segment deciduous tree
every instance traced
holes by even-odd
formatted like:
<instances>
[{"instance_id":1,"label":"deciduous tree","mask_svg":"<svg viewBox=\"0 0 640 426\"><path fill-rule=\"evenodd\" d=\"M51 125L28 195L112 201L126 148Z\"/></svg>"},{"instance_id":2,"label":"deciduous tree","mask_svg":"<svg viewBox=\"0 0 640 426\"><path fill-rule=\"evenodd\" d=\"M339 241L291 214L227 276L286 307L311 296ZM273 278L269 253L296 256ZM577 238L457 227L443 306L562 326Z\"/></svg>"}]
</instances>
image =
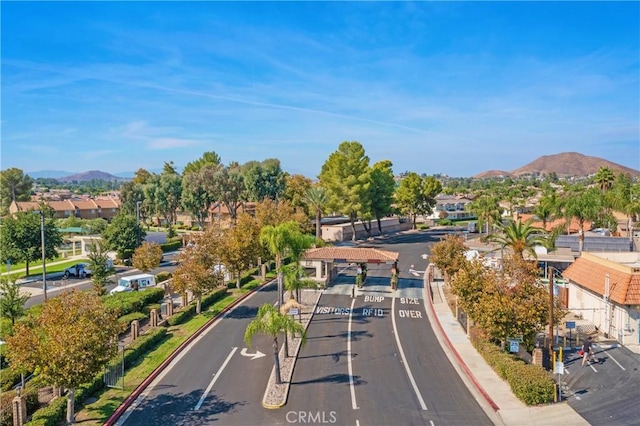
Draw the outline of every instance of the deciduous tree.
<instances>
[{"instance_id":1,"label":"deciduous tree","mask_svg":"<svg viewBox=\"0 0 640 426\"><path fill-rule=\"evenodd\" d=\"M235 226L225 230L220 241L219 258L222 264L226 266L228 270L233 271L236 277L236 286L240 288L241 273L256 263L261 251L261 246L259 240L260 234L260 230L254 217L246 213L239 213Z\"/></svg>"},{"instance_id":2,"label":"deciduous tree","mask_svg":"<svg viewBox=\"0 0 640 426\"><path fill-rule=\"evenodd\" d=\"M94 239L89 246L89 252L88 256L89 260L89 266L92 273L91 277L94 289L100 296L106 293L105 285L109 282L109 276L114 273L113 263L108 254L105 248L105 244L100 239Z\"/></svg>"},{"instance_id":3,"label":"deciduous tree","mask_svg":"<svg viewBox=\"0 0 640 426\"><path fill-rule=\"evenodd\" d=\"M135 217L128 215L118 213L112 220L112 221L102 233L102 237L105 244L105 248L116 251L120 259L128 259L133 253L133 252L146 237L146 233L137 223Z\"/></svg>"},{"instance_id":4,"label":"deciduous tree","mask_svg":"<svg viewBox=\"0 0 640 426\"><path fill-rule=\"evenodd\" d=\"M41 235L42 219L40 214L31 211L18 213L13 217L8 217L4 218L0 227L0 262L5 263L9 260L14 263L24 262L26 265L26 274L29 275L29 271L30 263L42 259L42 244ZM47 212L45 218L44 230L45 238L45 259L54 259L57 255L57 249L62 243L62 239L53 220L47 217ZM48 212L47 210L43 207L43 211Z\"/></svg>"},{"instance_id":5,"label":"deciduous tree","mask_svg":"<svg viewBox=\"0 0 640 426\"><path fill-rule=\"evenodd\" d=\"M0 172L0 213L3 215L7 214L10 204L15 201L29 201L31 192L33 185L33 180L29 175L25 175L21 169L15 168L10 168Z\"/></svg>"},{"instance_id":6,"label":"deciduous tree","mask_svg":"<svg viewBox=\"0 0 640 426\"><path fill-rule=\"evenodd\" d=\"M159 266L163 256L163 251L159 244L152 242L145 242L134 250L132 261L132 266L146 273Z\"/></svg>"},{"instance_id":7,"label":"deciduous tree","mask_svg":"<svg viewBox=\"0 0 640 426\"><path fill-rule=\"evenodd\" d=\"M30 297L28 293L20 291L20 286L16 284L16 277L0 276L0 290L3 294L0 298L0 314L1 316L10 320L13 327L15 324L16 320L23 316L25 312L24 305L29 298Z\"/></svg>"},{"instance_id":8,"label":"deciduous tree","mask_svg":"<svg viewBox=\"0 0 640 426\"><path fill-rule=\"evenodd\" d=\"M416 218L418 214L430 214L435 206L435 196L440 193L442 187L439 181L432 176L423 178L414 172L409 172L401 181L394 195L397 206L404 213L410 216L412 220L412 226L415 230L416 224Z\"/></svg>"},{"instance_id":9,"label":"deciduous tree","mask_svg":"<svg viewBox=\"0 0 640 426\"><path fill-rule=\"evenodd\" d=\"M42 306L40 314L30 321L18 322L14 329L14 334L7 337L7 355L12 366L24 371L37 371L42 378L55 386L69 389L67 411L67 423L74 423L74 392L77 387L94 379L95 375L102 371L105 365L117 352L117 334L120 328L115 312L108 310L99 296L92 292L84 292L73 290L47 300Z\"/></svg>"}]
</instances>

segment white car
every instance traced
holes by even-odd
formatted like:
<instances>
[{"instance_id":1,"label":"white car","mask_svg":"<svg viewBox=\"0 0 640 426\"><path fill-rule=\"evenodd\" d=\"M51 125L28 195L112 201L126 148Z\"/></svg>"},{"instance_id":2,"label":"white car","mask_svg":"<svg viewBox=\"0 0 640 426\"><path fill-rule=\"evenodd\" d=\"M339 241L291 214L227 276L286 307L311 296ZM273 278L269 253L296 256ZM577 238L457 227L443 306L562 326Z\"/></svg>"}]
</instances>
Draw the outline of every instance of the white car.
<instances>
[{"instance_id":1,"label":"white car","mask_svg":"<svg viewBox=\"0 0 640 426\"><path fill-rule=\"evenodd\" d=\"M64 278L68 278L71 276L79 278L83 278L91 276L92 272L89 268L89 263L79 263L65 269L64 274Z\"/></svg>"}]
</instances>

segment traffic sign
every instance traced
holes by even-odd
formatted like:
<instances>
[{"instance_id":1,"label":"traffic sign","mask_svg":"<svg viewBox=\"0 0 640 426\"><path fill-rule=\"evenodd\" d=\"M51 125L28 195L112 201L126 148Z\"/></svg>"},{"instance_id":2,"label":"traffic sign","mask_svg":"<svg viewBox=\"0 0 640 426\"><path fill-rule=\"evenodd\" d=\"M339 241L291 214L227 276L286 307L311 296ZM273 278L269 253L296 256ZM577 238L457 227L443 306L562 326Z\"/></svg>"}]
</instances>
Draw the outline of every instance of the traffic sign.
<instances>
[{"instance_id":1,"label":"traffic sign","mask_svg":"<svg viewBox=\"0 0 640 426\"><path fill-rule=\"evenodd\" d=\"M299 313L299 309L297 308L290 308L289 313L291 315L298 315Z\"/></svg>"},{"instance_id":2,"label":"traffic sign","mask_svg":"<svg viewBox=\"0 0 640 426\"><path fill-rule=\"evenodd\" d=\"M510 340L510 352L513 353L518 353L519 351L519 341L514 339L515 340Z\"/></svg>"},{"instance_id":3,"label":"traffic sign","mask_svg":"<svg viewBox=\"0 0 640 426\"><path fill-rule=\"evenodd\" d=\"M557 361L555 364L554 373L555 374L564 374L564 362Z\"/></svg>"},{"instance_id":4,"label":"traffic sign","mask_svg":"<svg viewBox=\"0 0 640 426\"><path fill-rule=\"evenodd\" d=\"M575 329L576 327L576 322L574 321L569 321L565 322L565 327L568 329Z\"/></svg>"}]
</instances>

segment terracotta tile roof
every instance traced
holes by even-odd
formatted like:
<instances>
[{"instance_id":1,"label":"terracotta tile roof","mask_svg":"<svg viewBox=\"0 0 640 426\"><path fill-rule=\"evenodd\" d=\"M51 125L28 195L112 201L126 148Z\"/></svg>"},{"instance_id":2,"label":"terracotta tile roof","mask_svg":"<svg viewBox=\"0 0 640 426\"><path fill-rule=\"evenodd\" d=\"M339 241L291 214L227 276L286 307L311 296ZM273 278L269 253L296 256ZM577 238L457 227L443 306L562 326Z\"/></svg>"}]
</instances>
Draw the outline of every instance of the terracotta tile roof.
<instances>
[{"instance_id":1,"label":"terracotta tile roof","mask_svg":"<svg viewBox=\"0 0 640 426\"><path fill-rule=\"evenodd\" d=\"M566 224L566 222L564 218L559 218L552 221L546 222L546 231L551 232L555 227ZM542 228L544 222L540 221L535 221L535 214L520 214L519 217L522 222L525 222L529 219L533 217L534 221L531 226ZM580 229L579 221L575 218L572 218L569 228L569 233L577 233ZM584 232L592 229L592 221L584 221Z\"/></svg>"},{"instance_id":2,"label":"terracotta tile roof","mask_svg":"<svg viewBox=\"0 0 640 426\"><path fill-rule=\"evenodd\" d=\"M335 259L343 259L348 262L366 262L370 261L383 262L394 262L398 260L399 254L396 252L387 251L371 248L336 247L323 247L307 250L303 256L304 259L311 260L323 260L332 261Z\"/></svg>"},{"instance_id":3,"label":"terracotta tile roof","mask_svg":"<svg viewBox=\"0 0 640 426\"><path fill-rule=\"evenodd\" d=\"M118 208L120 205L120 200L116 198L98 198L94 200L94 201L99 208Z\"/></svg>"},{"instance_id":4,"label":"terracotta tile roof","mask_svg":"<svg viewBox=\"0 0 640 426\"><path fill-rule=\"evenodd\" d=\"M634 272L635 268L634 269L606 259L596 259L594 255L584 254L579 258L564 271L563 276L578 285L599 295L604 295L605 291L605 277L608 272L609 278L610 300L621 305L640 305L640 272Z\"/></svg>"}]
</instances>

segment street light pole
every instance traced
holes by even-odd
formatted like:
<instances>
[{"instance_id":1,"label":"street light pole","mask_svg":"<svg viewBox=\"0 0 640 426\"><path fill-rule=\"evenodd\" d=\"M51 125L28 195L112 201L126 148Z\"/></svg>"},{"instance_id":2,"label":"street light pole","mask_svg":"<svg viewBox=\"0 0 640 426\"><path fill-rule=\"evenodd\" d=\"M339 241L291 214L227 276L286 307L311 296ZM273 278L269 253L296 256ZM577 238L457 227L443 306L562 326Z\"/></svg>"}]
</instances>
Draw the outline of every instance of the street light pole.
<instances>
[{"instance_id":1,"label":"street light pole","mask_svg":"<svg viewBox=\"0 0 640 426\"><path fill-rule=\"evenodd\" d=\"M553 341L554 335L553 331L554 319L554 281L553 266L548 266L549 274L549 351L550 361L554 350Z\"/></svg>"},{"instance_id":2,"label":"street light pole","mask_svg":"<svg viewBox=\"0 0 640 426\"><path fill-rule=\"evenodd\" d=\"M137 224L139 227L140 221L140 208L142 201L137 201L136 204L136 218Z\"/></svg>"},{"instance_id":3,"label":"street light pole","mask_svg":"<svg viewBox=\"0 0 640 426\"><path fill-rule=\"evenodd\" d=\"M42 263L43 289L44 293L44 299L47 300L47 292L46 269L46 254L45 231L45 218L44 211L40 211L41 219L41 241Z\"/></svg>"}]
</instances>

